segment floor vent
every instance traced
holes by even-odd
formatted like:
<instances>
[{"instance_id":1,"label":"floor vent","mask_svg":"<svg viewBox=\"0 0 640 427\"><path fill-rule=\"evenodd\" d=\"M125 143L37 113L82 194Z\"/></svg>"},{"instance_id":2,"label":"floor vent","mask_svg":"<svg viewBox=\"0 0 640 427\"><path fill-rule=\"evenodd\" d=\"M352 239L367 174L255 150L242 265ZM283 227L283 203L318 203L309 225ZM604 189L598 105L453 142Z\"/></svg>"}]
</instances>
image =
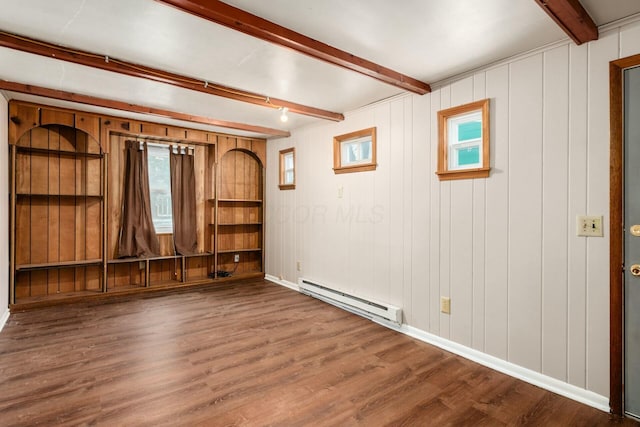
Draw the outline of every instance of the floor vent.
<instances>
[{"instance_id":1,"label":"floor vent","mask_svg":"<svg viewBox=\"0 0 640 427\"><path fill-rule=\"evenodd\" d=\"M402 324L402 309L388 304L372 301L342 292L305 279L300 278L298 283L301 292L305 294L316 298L359 315L375 320L380 320L392 322L398 324Z\"/></svg>"}]
</instances>

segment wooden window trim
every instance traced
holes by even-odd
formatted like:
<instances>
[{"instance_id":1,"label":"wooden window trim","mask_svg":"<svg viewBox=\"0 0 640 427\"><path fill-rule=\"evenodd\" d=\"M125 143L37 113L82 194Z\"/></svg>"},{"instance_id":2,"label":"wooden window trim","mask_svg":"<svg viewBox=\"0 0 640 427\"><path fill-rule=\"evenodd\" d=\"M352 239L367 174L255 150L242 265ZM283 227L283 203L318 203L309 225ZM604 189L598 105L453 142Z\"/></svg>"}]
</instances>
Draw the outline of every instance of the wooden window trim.
<instances>
[{"instance_id":1,"label":"wooden window trim","mask_svg":"<svg viewBox=\"0 0 640 427\"><path fill-rule=\"evenodd\" d=\"M377 167L377 150L376 127L369 128L356 131L334 137L333 142L334 166L334 174L351 173L375 170ZM347 141L368 136L371 138L371 162L365 164L347 165L343 165L342 156L341 144Z\"/></svg>"},{"instance_id":2,"label":"wooden window trim","mask_svg":"<svg viewBox=\"0 0 640 427\"><path fill-rule=\"evenodd\" d=\"M291 148L280 150L279 155L279 190L291 190L295 189L295 179L296 173L295 168L296 170L295 159L295 148L291 146ZM285 165L284 158L288 153L292 153L293 157L293 184L285 184L285 170L284 163Z\"/></svg>"},{"instance_id":3,"label":"wooden window trim","mask_svg":"<svg viewBox=\"0 0 640 427\"><path fill-rule=\"evenodd\" d=\"M463 105L450 108L438 112L438 162L436 174L440 180L451 180L481 178L489 177L490 173L490 132L489 99L482 100ZM449 170L448 121L451 118L463 114L474 112L475 111L481 111L482 117L482 168L476 168Z\"/></svg>"}]
</instances>

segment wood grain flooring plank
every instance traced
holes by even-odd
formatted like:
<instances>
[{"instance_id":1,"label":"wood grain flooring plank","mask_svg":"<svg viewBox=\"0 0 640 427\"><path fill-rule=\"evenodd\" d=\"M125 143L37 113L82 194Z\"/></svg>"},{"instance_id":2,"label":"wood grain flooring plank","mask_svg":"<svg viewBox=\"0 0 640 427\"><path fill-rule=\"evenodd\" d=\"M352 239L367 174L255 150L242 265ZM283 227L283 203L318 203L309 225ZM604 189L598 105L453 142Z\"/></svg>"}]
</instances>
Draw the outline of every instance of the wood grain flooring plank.
<instances>
[{"instance_id":1,"label":"wood grain flooring plank","mask_svg":"<svg viewBox=\"0 0 640 427\"><path fill-rule=\"evenodd\" d=\"M56 306L12 314L0 336L0 424L4 426L58 425L141 426L397 426L608 425L614 423L607 414L546 391L398 333L370 321L285 288L260 280L254 282L217 284L210 287ZM637 425L628 419L620 425Z\"/></svg>"}]
</instances>

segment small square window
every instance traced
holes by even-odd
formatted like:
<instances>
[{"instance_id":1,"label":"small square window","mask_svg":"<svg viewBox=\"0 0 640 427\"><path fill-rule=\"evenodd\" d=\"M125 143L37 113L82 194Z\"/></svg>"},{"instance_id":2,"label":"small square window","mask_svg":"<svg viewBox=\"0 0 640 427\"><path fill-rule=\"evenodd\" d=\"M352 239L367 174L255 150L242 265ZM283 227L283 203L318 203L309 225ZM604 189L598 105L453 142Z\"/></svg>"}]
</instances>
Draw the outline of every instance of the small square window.
<instances>
[{"instance_id":1,"label":"small square window","mask_svg":"<svg viewBox=\"0 0 640 427\"><path fill-rule=\"evenodd\" d=\"M336 174L341 173L375 170L377 166L376 161L376 128L374 127L334 137L334 171Z\"/></svg>"},{"instance_id":2,"label":"small square window","mask_svg":"<svg viewBox=\"0 0 640 427\"><path fill-rule=\"evenodd\" d=\"M438 112L439 132L438 167L437 174L440 180L446 180L488 177L490 172L489 159L489 99L484 100Z\"/></svg>"},{"instance_id":3,"label":"small square window","mask_svg":"<svg viewBox=\"0 0 640 427\"><path fill-rule=\"evenodd\" d=\"M280 157L279 161L280 165L279 170L280 170L279 185L279 189L284 190L295 189L295 148L291 148L280 151Z\"/></svg>"}]
</instances>

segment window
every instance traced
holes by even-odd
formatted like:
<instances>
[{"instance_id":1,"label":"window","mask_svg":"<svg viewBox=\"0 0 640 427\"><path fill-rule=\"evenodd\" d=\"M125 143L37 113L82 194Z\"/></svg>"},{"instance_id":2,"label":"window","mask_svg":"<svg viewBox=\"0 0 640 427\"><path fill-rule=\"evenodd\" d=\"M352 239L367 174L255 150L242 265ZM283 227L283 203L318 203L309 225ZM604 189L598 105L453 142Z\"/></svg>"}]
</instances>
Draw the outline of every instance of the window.
<instances>
[{"instance_id":1,"label":"window","mask_svg":"<svg viewBox=\"0 0 640 427\"><path fill-rule=\"evenodd\" d=\"M169 159L169 147L164 145L147 144L148 164L148 172L152 218L156 233L161 234L169 234L173 233L170 168Z\"/></svg>"},{"instance_id":2,"label":"window","mask_svg":"<svg viewBox=\"0 0 640 427\"><path fill-rule=\"evenodd\" d=\"M283 190L295 189L295 150L293 147L288 149L280 151L279 170L280 170L279 187L282 191Z\"/></svg>"},{"instance_id":3,"label":"window","mask_svg":"<svg viewBox=\"0 0 640 427\"><path fill-rule=\"evenodd\" d=\"M374 127L334 137L334 171L336 174L341 173L355 172L375 170L377 166L376 161L376 128Z\"/></svg>"},{"instance_id":4,"label":"window","mask_svg":"<svg viewBox=\"0 0 640 427\"><path fill-rule=\"evenodd\" d=\"M438 165L437 174L440 180L462 179L488 177L490 172L489 143L489 99L480 101L444 110L438 112L439 134Z\"/></svg>"}]
</instances>

